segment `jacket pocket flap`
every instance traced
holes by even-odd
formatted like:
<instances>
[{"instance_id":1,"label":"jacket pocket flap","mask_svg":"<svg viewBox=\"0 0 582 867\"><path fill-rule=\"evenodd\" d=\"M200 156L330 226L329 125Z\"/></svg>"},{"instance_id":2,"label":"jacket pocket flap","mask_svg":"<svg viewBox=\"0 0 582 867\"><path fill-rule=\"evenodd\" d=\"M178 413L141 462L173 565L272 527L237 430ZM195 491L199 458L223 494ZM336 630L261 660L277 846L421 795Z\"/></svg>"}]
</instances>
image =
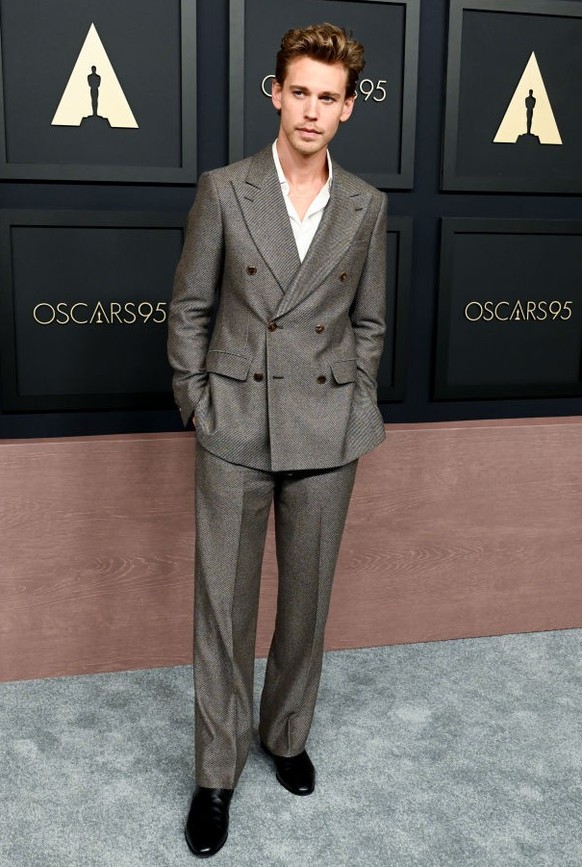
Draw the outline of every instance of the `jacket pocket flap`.
<instances>
[{"instance_id":1,"label":"jacket pocket flap","mask_svg":"<svg viewBox=\"0 0 582 867\"><path fill-rule=\"evenodd\" d=\"M355 358L338 361L338 360L331 362L331 369L336 383L343 384L356 381L357 375L357 362Z\"/></svg>"},{"instance_id":2,"label":"jacket pocket flap","mask_svg":"<svg viewBox=\"0 0 582 867\"><path fill-rule=\"evenodd\" d=\"M226 351L215 350L211 350L207 353L206 362L206 368L207 372L220 374L234 379L242 381L247 379L251 361L249 358Z\"/></svg>"}]
</instances>

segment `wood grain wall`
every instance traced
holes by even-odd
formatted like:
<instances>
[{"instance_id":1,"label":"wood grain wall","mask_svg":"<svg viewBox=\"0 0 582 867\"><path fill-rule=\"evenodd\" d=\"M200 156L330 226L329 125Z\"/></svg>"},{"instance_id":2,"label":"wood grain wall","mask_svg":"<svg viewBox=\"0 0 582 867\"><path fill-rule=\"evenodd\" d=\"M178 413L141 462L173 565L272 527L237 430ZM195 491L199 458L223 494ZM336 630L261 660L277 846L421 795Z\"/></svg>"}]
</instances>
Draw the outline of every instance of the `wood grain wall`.
<instances>
[{"instance_id":1,"label":"wood grain wall","mask_svg":"<svg viewBox=\"0 0 582 867\"><path fill-rule=\"evenodd\" d=\"M582 626L582 418L387 426L388 441L361 460L338 568L327 635L327 648L345 648ZM179 664L192 660L193 438L192 433L0 442L0 681ZM256 653L266 655L274 619L276 580L272 527L266 552Z\"/></svg>"}]
</instances>

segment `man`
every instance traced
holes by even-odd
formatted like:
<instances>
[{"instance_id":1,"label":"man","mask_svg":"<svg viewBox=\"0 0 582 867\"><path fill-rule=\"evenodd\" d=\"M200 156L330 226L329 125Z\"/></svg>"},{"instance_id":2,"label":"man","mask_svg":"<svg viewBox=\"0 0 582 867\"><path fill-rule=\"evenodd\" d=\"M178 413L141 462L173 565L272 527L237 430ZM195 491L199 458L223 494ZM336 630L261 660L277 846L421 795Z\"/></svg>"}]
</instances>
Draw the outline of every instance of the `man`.
<instances>
[{"instance_id":1,"label":"man","mask_svg":"<svg viewBox=\"0 0 582 867\"><path fill-rule=\"evenodd\" d=\"M386 435L376 399L376 375L384 335L386 213L385 196L331 161L326 146L353 111L356 81L364 65L363 48L340 28L327 24L288 31L278 53L272 100L281 117L277 140L255 156L201 176L177 273L170 312L169 357L174 370L174 392L185 425L193 418L197 434L196 459L195 639L194 654L196 786L186 826L186 839L193 853L205 857L218 851L227 838L230 799L244 765L252 738L253 666L260 575L269 507L274 501L279 582L276 624L268 659L260 710L259 733L262 747L273 761L278 781L293 794L308 795L314 790L315 770L305 750L321 672L324 632L334 572L358 457L380 443ZM210 322L217 295L216 321L210 335Z\"/></svg>"}]
</instances>

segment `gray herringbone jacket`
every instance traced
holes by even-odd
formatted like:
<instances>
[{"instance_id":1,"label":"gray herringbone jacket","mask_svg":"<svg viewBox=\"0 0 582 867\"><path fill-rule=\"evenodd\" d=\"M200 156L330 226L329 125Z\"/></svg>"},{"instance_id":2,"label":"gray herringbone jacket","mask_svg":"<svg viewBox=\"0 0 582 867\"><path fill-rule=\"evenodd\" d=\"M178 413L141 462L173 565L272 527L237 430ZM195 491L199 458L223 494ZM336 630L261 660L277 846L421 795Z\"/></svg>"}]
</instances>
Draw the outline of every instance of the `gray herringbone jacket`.
<instances>
[{"instance_id":1,"label":"gray herringbone jacket","mask_svg":"<svg viewBox=\"0 0 582 867\"><path fill-rule=\"evenodd\" d=\"M324 468L346 464L379 444L386 436L376 400L376 377L385 328L386 232L386 196L334 163L331 197L306 257L300 261L269 145L255 156L202 175L190 215L182 255L178 265L169 317L169 359L174 371L174 392L185 426L195 411L197 437L203 447L232 463L272 471ZM211 332L212 312L217 299L216 319Z\"/></svg>"}]
</instances>

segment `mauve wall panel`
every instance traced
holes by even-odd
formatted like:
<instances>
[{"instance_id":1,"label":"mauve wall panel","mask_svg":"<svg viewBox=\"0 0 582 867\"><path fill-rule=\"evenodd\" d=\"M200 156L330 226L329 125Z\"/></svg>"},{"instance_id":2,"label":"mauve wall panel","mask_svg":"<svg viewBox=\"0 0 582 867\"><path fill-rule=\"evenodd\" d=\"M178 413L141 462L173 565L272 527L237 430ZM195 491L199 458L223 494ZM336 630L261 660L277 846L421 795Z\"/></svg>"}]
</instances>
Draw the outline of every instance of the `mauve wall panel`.
<instances>
[{"instance_id":1,"label":"mauve wall panel","mask_svg":"<svg viewBox=\"0 0 582 867\"><path fill-rule=\"evenodd\" d=\"M582 419L570 418L387 426L388 441L361 460L340 557L327 632L327 649L354 647L582 626L582 467ZM183 433L0 442L0 680L5 680L181 664L192 659L193 434ZM257 643L258 656L267 653L276 605L276 572L272 526L267 541Z\"/></svg>"}]
</instances>

